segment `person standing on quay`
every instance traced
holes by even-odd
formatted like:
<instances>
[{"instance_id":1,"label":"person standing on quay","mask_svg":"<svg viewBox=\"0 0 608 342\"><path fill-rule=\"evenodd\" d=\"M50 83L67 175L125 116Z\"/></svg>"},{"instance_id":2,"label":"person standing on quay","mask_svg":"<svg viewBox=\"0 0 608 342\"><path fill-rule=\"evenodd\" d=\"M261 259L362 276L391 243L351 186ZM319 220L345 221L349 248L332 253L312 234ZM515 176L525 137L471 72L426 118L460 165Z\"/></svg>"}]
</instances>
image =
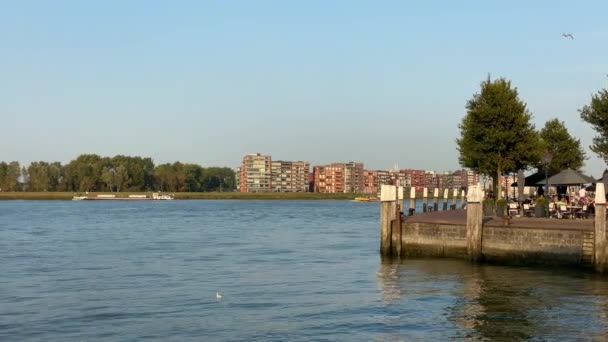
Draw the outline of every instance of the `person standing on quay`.
<instances>
[{"instance_id":1,"label":"person standing on quay","mask_svg":"<svg viewBox=\"0 0 608 342\"><path fill-rule=\"evenodd\" d=\"M586 204L587 202L587 198L586 200L587 193L585 187L581 186L580 190L579 191L579 202Z\"/></svg>"}]
</instances>

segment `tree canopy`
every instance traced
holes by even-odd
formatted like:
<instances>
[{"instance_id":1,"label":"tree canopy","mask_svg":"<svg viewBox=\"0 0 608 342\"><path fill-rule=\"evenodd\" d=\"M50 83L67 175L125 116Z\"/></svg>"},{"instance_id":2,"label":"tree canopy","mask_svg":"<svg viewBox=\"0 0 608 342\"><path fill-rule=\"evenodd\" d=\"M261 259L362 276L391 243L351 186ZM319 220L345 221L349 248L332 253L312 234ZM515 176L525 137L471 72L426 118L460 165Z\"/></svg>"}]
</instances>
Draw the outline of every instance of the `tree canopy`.
<instances>
[{"instance_id":1,"label":"tree canopy","mask_svg":"<svg viewBox=\"0 0 608 342\"><path fill-rule=\"evenodd\" d=\"M540 159L541 149L539 137L531 120L532 116L527 107L519 98L517 89L511 86L511 82L501 77L493 81L489 78L481 83L481 92L473 95L466 105L467 113L459 126L460 130L460 136L457 140L457 148L460 154L459 159L460 164L482 174L492 177L494 187L500 195L501 185L499 181L501 175L515 172L536 165Z\"/></svg>"},{"instance_id":2,"label":"tree canopy","mask_svg":"<svg viewBox=\"0 0 608 342\"><path fill-rule=\"evenodd\" d=\"M582 120L590 124L599 135L593 138L593 143L589 148L594 152L608 164L608 90L603 89L596 94L592 96L590 105L586 105L580 110L579 110Z\"/></svg>"},{"instance_id":3,"label":"tree canopy","mask_svg":"<svg viewBox=\"0 0 608 342\"><path fill-rule=\"evenodd\" d=\"M205 168L196 164L187 164L179 162L163 164L155 166L151 158L118 155L113 157L104 157L94 154L82 154L64 166L57 162L51 162L39 161L33 162L27 167L20 168L19 162L0 162L0 191L18 191L22 190L43 192L48 191L106 191L110 192L131 191L159 191L182 192L213 191L233 191L236 187L234 170L226 167L211 167ZM20 187L22 181L25 187Z\"/></svg>"},{"instance_id":4,"label":"tree canopy","mask_svg":"<svg viewBox=\"0 0 608 342\"><path fill-rule=\"evenodd\" d=\"M579 170L583 167L586 156L579 139L576 139L570 135L564 124L557 119L553 119L546 122L540 133L543 149L552 153L553 157L548 169L549 174L554 174L568 168ZM543 167L541 164L539 168Z\"/></svg>"}]
</instances>

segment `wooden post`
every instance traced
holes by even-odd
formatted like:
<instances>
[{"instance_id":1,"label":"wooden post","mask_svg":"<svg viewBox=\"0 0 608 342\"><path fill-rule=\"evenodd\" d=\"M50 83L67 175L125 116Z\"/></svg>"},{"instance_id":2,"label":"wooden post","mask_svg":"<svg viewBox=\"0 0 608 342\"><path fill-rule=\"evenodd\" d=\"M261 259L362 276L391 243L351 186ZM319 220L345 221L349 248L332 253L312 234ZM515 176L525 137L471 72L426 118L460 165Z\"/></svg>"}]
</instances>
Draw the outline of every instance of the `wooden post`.
<instances>
[{"instance_id":1,"label":"wooden post","mask_svg":"<svg viewBox=\"0 0 608 342\"><path fill-rule=\"evenodd\" d=\"M421 211L426 212L427 212L427 204L428 190L425 186L425 188L423 188L423 203L422 201L423 210Z\"/></svg>"},{"instance_id":2,"label":"wooden post","mask_svg":"<svg viewBox=\"0 0 608 342\"><path fill-rule=\"evenodd\" d=\"M403 200L403 187L396 187L395 200L394 216L392 221L391 234L391 255L399 257L401 256L401 238L402 233L401 228L401 217L402 205L400 204Z\"/></svg>"},{"instance_id":3,"label":"wooden post","mask_svg":"<svg viewBox=\"0 0 608 342\"><path fill-rule=\"evenodd\" d=\"M471 261L479 261L482 257L482 229L483 231L482 222L483 217L482 208L481 184L477 185L469 186L468 190L467 199L468 206L466 212L467 230L467 250L468 256Z\"/></svg>"},{"instance_id":4,"label":"wooden post","mask_svg":"<svg viewBox=\"0 0 608 342\"><path fill-rule=\"evenodd\" d=\"M465 190L462 190L461 193L461 209L464 209L466 206L466 194Z\"/></svg>"},{"instance_id":5,"label":"wooden post","mask_svg":"<svg viewBox=\"0 0 608 342\"><path fill-rule=\"evenodd\" d=\"M413 214L414 212L415 214L416 202L416 189L415 187L411 187L410 190L410 197L409 212Z\"/></svg>"},{"instance_id":6,"label":"wooden post","mask_svg":"<svg viewBox=\"0 0 608 342\"><path fill-rule=\"evenodd\" d=\"M380 251L382 256L389 256L391 253L392 236L391 221L395 219L396 204L395 202L396 190L395 186L389 185L382 185L381 188L380 222Z\"/></svg>"},{"instance_id":7,"label":"wooden post","mask_svg":"<svg viewBox=\"0 0 608 342\"><path fill-rule=\"evenodd\" d=\"M444 211L448 209L448 195L449 191L448 189L444 189L443 200L443 209Z\"/></svg>"},{"instance_id":8,"label":"wooden post","mask_svg":"<svg viewBox=\"0 0 608 342\"><path fill-rule=\"evenodd\" d=\"M433 211L438 211L439 209L438 205L439 195L439 189L437 188L435 188L433 194Z\"/></svg>"},{"instance_id":9,"label":"wooden post","mask_svg":"<svg viewBox=\"0 0 608 342\"><path fill-rule=\"evenodd\" d=\"M596 185L595 210L594 244L594 266L596 271L600 273L604 272L606 265L606 204L604 184L599 181Z\"/></svg>"}]
</instances>

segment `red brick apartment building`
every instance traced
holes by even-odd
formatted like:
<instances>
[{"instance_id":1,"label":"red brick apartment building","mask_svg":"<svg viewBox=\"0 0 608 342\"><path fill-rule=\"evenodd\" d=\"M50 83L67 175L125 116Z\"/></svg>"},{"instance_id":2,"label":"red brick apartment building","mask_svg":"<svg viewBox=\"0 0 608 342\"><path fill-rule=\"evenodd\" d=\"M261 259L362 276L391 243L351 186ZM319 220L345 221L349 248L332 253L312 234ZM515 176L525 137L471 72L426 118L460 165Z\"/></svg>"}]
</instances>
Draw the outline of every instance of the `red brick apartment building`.
<instances>
[{"instance_id":1,"label":"red brick apartment building","mask_svg":"<svg viewBox=\"0 0 608 342\"><path fill-rule=\"evenodd\" d=\"M363 178L364 182L363 189L362 193L367 193L374 194L378 192L379 185L378 180L378 171L364 170L363 173Z\"/></svg>"},{"instance_id":2,"label":"red brick apartment building","mask_svg":"<svg viewBox=\"0 0 608 342\"><path fill-rule=\"evenodd\" d=\"M321 166L314 166L313 170L314 178L314 192L325 193L343 193L345 189L344 183L345 181L345 171L343 165L333 165Z\"/></svg>"},{"instance_id":3,"label":"red brick apartment building","mask_svg":"<svg viewBox=\"0 0 608 342\"><path fill-rule=\"evenodd\" d=\"M423 188L427 186L426 181L426 171L422 170L404 169L399 172L410 176L410 186L415 187L418 191L423 189Z\"/></svg>"},{"instance_id":4,"label":"red brick apartment building","mask_svg":"<svg viewBox=\"0 0 608 342\"><path fill-rule=\"evenodd\" d=\"M314 180L314 192L329 193L352 193L363 192L365 180L364 177L364 167L363 163L351 162L346 163L333 163L329 165L320 166L316 166L313 168Z\"/></svg>"}]
</instances>

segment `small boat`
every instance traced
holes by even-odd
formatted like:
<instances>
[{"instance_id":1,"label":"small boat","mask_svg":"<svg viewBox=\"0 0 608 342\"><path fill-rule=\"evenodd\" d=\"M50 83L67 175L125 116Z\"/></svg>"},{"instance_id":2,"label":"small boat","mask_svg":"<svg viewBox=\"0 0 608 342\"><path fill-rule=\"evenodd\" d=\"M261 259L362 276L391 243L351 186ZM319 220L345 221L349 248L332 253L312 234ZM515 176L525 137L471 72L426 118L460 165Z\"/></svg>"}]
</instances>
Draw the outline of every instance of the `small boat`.
<instances>
[{"instance_id":1,"label":"small boat","mask_svg":"<svg viewBox=\"0 0 608 342\"><path fill-rule=\"evenodd\" d=\"M377 198L367 197L357 197L353 200L361 202L373 202L378 200Z\"/></svg>"}]
</instances>

